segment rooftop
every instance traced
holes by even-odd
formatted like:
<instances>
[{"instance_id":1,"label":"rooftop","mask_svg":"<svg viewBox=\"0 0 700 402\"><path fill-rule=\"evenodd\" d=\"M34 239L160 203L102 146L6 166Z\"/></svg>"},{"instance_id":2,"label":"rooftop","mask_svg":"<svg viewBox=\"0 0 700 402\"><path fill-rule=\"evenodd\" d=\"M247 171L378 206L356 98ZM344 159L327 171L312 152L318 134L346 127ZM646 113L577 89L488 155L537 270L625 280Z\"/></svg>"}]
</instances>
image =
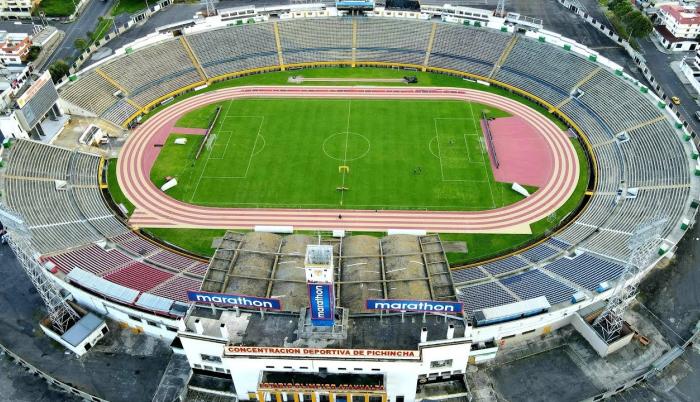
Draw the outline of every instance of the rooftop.
<instances>
[{"instance_id":1,"label":"rooftop","mask_svg":"<svg viewBox=\"0 0 700 402\"><path fill-rule=\"evenodd\" d=\"M381 316L356 316L348 318L347 327L347 337L343 339L333 339L303 338L298 335L300 313L266 313L262 315L258 313L242 312L238 315L232 311L202 307L194 307L184 322L187 332L196 333L195 319L203 327L200 335L224 339L225 332L227 344L238 346L327 348L350 349L403 350L417 350L420 342L422 328L427 328L427 341L435 341L447 339L448 325L454 325L454 338L464 337L469 327L463 319L438 315L408 314L394 314Z\"/></svg>"},{"instance_id":2,"label":"rooftop","mask_svg":"<svg viewBox=\"0 0 700 402\"><path fill-rule=\"evenodd\" d=\"M688 25L700 24L700 15L697 8L686 7L679 5L667 4L660 7L661 10L669 15L681 24Z\"/></svg>"},{"instance_id":3,"label":"rooftop","mask_svg":"<svg viewBox=\"0 0 700 402\"><path fill-rule=\"evenodd\" d=\"M307 246L322 246L325 261L332 263L335 271L335 282L340 306L348 308L351 314L367 312L365 303L367 299L399 299L456 301L454 285L442 244L438 236L391 235L380 238L362 235L343 238L323 238L299 234L284 236L271 233L253 232L243 234L229 231L216 243L218 247L210 263L201 289L208 292L236 294L280 299L284 310L297 312L308 304L308 295L304 268Z\"/></svg>"}]
</instances>

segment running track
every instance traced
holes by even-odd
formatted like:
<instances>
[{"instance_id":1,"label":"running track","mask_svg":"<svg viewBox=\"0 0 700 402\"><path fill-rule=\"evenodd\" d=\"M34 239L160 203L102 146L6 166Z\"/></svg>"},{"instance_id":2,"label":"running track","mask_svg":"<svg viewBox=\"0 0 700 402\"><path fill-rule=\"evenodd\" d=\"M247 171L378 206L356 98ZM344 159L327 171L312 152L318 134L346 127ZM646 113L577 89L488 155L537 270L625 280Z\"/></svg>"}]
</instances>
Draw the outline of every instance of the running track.
<instances>
[{"instance_id":1,"label":"running track","mask_svg":"<svg viewBox=\"0 0 700 402\"><path fill-rule=\"evenodd\" d=\"M544 116L516 101L490 93L475 90L451 88L426 88L308 87L280 87L259 86L229 88L201 94L177 103L155 115L131 134L122 149L117 168L118 180L125 195L136 207L129 223L137 227L222 228L251 228L256 225L287 225L304 230L324 230L341 229L365 231L386 231L390 229L413 229L434 232L511 233L530 233L529 224L549 215L564 203L574 191L579 175L578 159L575 150L564 132ZM187 112L213 102L245 97L286 97L325 98L442 99L472 101L493 106L525 118L545 140L554 162L551 176L545 186L531 196L516 203L497 209L476 212L442 211L373 210L217 208L192 205L173 199L151 183L149 174L159 151L154 145L164 143L180 116Z\"/></svg>"}]
</instances>

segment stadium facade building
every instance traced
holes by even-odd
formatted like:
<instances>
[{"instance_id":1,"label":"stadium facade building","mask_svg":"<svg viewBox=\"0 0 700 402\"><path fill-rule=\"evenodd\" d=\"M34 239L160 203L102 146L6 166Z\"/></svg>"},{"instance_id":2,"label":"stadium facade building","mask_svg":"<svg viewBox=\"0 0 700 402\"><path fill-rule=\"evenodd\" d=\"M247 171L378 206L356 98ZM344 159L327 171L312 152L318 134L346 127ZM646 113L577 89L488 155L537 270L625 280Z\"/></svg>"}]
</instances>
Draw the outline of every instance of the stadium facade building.
<instances>
[{"instance_id":1,"label":"stadium facade building","mask_svg":"<svg viewBox=\"0 0 700 402\"><path fill-rule=\"evenodd\" d=\"M224 235L213 259L207 263L136 235L104 202L101 191L105 161L97 156L19 140L4 155L5 203L24 218L49 276L86 309L173 342L173 348L187 356L194 373L190 384L220 382L222 391L243 400L290 401L397 402L461 394L467 365L491 359L510 339L542 335L584 319L582 312L609 299L630 253L625 244L636 224L661 213L668 217L655 263L670 256L695 217L698 205L698 152L688 131L665 103L616 64L575 41L537 27L537 21L520 16L494 17L482 10L447 6L407 12L375 8L359 24L332 6L298 5L236 11L167 28L127 45L60 84L60 108L75 115L97 117L126 128L141 115L183 93L199 90L214 82L250 74L318 66L374 66L418 69L462 77L479 83L504 87L548 107L586 141L591 141L597 177L590 190L590 205L549 239L525 251L465 269L449 269L440 240L422 241L422 236L392 235L381 239L352 236L346 239L322 239L323 244L333 248L331 270L292 270L309 265L302 251L319 240L257 232ZM454 315L436 311L419 312L431 303L462 303L464 311ZM414 265L402 258L368 250L384 250L385 244L409 248ZM349 277L349 255L375 267ZM66 181L71 190L65 193L46 185L46 178ZM369 309L374 298L399 302L398 313L391 304ZM413 49L398 47L397 31L405 33ZM367 244L365 252L347 253L352 243ZM532 55L547 65L525 61ZM51 205L51 217L39 212ZM35 169L52 161L46 172ZM428 243L434 250L421 250Z\"/></svg>"},{"instance_id":2,"label":"stadium facade building","mask_svg":"<svg viewBox=\"0 0 700 402\"><path fill-rule=\"evenodd\" d=\"M0 135L5 138L28 138L47 142L54 138L63 128L68 119L63 113L58 104L59 98L56 88L48 70L34 80L28 79L30 68L22 66L22 73L6 83L6 91L3 95L2 111L0 111ZM25 78L20 80L20 76Z\"/></svg>"}]
</instances>

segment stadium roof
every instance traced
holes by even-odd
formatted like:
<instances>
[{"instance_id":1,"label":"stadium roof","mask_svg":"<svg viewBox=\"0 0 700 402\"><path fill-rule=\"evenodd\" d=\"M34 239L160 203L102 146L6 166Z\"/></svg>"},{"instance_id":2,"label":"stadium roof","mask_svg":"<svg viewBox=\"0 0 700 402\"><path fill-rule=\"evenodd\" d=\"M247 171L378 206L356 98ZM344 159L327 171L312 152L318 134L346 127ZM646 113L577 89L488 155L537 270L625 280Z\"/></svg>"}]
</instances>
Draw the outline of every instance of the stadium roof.
<instances>
[{"instance_id":1,"label":"stadium roof","mask_svg":"<svg viewBox=\"0 0 700 402\"><path fill-rule=\"evenodd\" d=\"M334 252L334 264L339 292L339 304L350 309L352 313L365 312L365 303L368 298L388 299L437 300L455 300L455 290L442 244L438 236L391 235L380 238L362 235L338 239L321 239L321 244L332 245ZM280 299L285 311L298 311L309 303L304 269L304 258L307 245L319 244L319 238L300 234L285 236L270 233L252 232L245 234L227 231L210 262L202 287L202 291L276 298Z\"/></svg>"}]
</instances>

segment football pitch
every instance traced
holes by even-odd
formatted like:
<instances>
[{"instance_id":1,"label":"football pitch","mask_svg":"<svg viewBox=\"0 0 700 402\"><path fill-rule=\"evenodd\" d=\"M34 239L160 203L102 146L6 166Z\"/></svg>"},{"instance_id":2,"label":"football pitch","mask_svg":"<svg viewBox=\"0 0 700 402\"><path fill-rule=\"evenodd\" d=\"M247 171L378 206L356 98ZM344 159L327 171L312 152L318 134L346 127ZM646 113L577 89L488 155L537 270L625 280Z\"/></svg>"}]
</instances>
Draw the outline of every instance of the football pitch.
<instances>
[{"instance_id":1,"label":"football pitch","mask_svg":"<svg viewBox=\"0 0 700 402\"><path fill-rule=\"evenodd\" d=\"M151 180L160 187L168 177L176 177L179 185L166 191L172 197L193 204L222 207L279 207L302 208L481 210L497 208L523 199L510 189L510 183L499 183L494 180L479 121L483 110L490 117L501 117L509 115L492 107L476 103L440 100L280 99L257 98L232 100L205 106L184 115L175 126L185 128L206 128L220 105L221 113L198 161L195 156L203 135L171 134L161 150L151 173ZM185 145L174 144L177 138L188 138Z\"/></svg>"}]
</instances>

